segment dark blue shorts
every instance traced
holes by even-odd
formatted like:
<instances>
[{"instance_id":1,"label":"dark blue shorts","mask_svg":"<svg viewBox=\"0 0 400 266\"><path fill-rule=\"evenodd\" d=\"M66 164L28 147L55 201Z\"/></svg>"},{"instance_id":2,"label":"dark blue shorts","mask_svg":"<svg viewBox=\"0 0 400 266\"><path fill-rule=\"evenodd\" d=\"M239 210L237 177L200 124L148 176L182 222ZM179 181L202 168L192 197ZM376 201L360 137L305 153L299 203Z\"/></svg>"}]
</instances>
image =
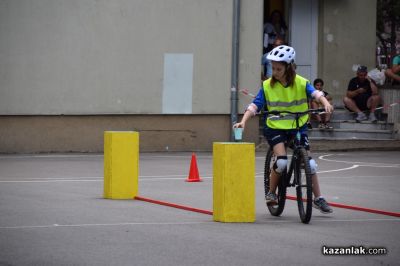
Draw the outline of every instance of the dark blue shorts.
<instances>
[{"instance_id":1,"label":"dark blue shorts","mask_svg":"<svg viewBox=\"0 0 400 266\"><path fill-rule=\"evenodd\" d=\"M264 130L264 136L265 136L267 140L269 145L272 147L279 143L283 143L287 142L293 138L296 134L297 130L282 130L265 127ZM304 146L306 150L310 150L309 142L307 132L307 125L305 125L300 128L301 138L300 143Z\"/></svg>"}]
</instances>

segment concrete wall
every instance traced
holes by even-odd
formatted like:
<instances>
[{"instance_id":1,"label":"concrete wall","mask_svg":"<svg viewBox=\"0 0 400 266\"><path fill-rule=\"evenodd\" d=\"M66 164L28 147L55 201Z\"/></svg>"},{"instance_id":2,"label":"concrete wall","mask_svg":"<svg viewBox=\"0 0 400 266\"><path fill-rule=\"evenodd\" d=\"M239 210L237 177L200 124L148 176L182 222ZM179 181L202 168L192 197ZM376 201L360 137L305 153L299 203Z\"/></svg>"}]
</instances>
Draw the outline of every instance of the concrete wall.
<instances>
[{"instance_id":1,"label":"concrete wall","mask_svg":"<svg viewBox=\"0 0 400 266\"><path fill-rule=\"evenodd\" d=\"M230 126L229 120L230 104L233 0L221 0L209 1L187 0L3 0L0 5L0 152L29 152L102 151L102 135L104 130L137 130L142 133L141 146L143 151L164 150L167 145L173 150L209 150L213 140L228 141ZM339 104L346 90L349 79L354 76L353 65L360 64L374 67L376 10L376 0L327 0L319 2L318 75L325 80L327 89ZM248 88L250 92L257 93L260 86L263 0L241 0L239 88ZM247 141L259 142L257 119L253 119L245 133ZM239 94L239 113L243 111L252 98Z\"/></svg>"},{"instance_id":2,"label":"concrete wall","mask_svg":"<svg viewBox=\"0 0 400 266\"><path fill-rule=\"evenodd\" d=\"M143 151L164 150L167 145L172 150L210 150L213 140L224 141L229 140L230 125L229 121L231 80L233 0L199 1L195 0L36 0L2 0L0 7L0 152L27 152L102 151L102 135L104 130L137 130L142 133L141 146ZM262 0L242 1L241 12L239 87L250 88L252 92L257 92L260 82L262 42ZM258 142L258 127L256 119L248 129L248 140ZM241 95L238 110L242 111L251 99ZM165 116L159 114L177 114Z\"/></svg>"},{"instance_id":3,"label":"concrete wall","mask_svg":"<svg viewBox=\"0 0 400 266\"><path fill-rule=\"evenodd\" d=\"M0 68L0 114L130 114L163 114L163 98L167 89L170 97L167 103L175 107L182 101L190 101L190 110L183 109L181 113L207 114L227 114L230 110L230 85L233 0L200 1L196 0L115 0L111 1L103 0L3 0L0 6L0 53L2 61ZM241 51L242 81L252 88L259 79L259 63L261 54L262 0L254 1L242 1L242 36ZM174 77L181 68L193 75L186 84L183 76ZM179 66L179 55L189 55L192 59ZM182 90L188 94L182 99ZM166 84L166 78L173 83ZM180 109L176 109L174 113L180 113Z\"/></svg>"},{"instance_id":4,"label":"concrete wall","mask_svg":"<svg viewBox=\"0 0 400 266\"><path fill-rule=\"evenodd\" d=\"M0 153L27 153L50 152L103 152L103 133L108 130L123 131L140 131L140 152L161 151L212 151L212 142L229 140L230 119L228 115L177 115L110 115L88 116L0 116ZM258 129L258 119L251 119L243 135L244 141L259 143Z\"/></svg>"},{"instance_id":5,"label":"concrete wall","mask_svg":"<svg viewBox=\"0 0 400 266\"><path fill-rule=\"evenodd\" d=\"M352 67L358 64L365 65L370 69L375 68L376 30L376 0L327 0L325 1L320 1L319 32L319 49L318 72L319 76L325 81L325 87L328 92L333 95L335 102L342 104L342 98L346 92L349 80L356 75Z\"/></svg>"}]
</instances>

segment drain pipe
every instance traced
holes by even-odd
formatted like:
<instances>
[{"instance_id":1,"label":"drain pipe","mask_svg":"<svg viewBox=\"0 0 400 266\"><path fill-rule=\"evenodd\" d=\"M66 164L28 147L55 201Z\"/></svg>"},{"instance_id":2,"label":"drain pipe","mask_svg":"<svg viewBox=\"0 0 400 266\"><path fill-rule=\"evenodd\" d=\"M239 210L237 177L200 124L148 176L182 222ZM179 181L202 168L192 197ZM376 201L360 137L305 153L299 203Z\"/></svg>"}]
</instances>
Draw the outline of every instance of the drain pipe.
<instances>
[{"instance_id":1,"label":"drain pipe","mask_svg":"<svg viewBox=\"0 0 400 266\"><path fill-rule=\"evenodd\" d=\"M233 23L232 46L232 54L231 77L231 116L230 133L231 131L230 137L230 141L234 141L234 135L232 127L234 123L238 122L238 78L239 74L238 70L239 62L239 43L240 21L240 0L233 0Z\"/></svg>"}]
</instances>

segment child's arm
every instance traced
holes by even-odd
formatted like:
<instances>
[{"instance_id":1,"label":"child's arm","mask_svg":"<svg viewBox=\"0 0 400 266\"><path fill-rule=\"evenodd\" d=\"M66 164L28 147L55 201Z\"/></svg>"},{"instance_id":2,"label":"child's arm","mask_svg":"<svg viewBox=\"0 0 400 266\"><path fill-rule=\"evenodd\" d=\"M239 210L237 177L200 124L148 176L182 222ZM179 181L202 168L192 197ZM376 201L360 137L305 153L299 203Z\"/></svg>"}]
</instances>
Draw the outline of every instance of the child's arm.
<instances>
[{"instance_id":1,"label":"child's arm","mask_svg":"<svg viewBox=\"0 0 400 266\"><path fill-rule=\"evenodd\" d=\"M309 95L313 98L318 102L322 103L327 113L332 113L333 111L333 107L325 97L322 91L319 91L314 88L311 84L307 83L306 87L307 95Z\"/></svg>"},{"instance_id":2,"label":"child's arm","mask_svg":"<svg viewBox=\"0 0 400 266\"><path fill-rule=\"evenodd\" d=\"M328 98L326 98L323 96L322 95L319 99L319 102L323 104L324 107L326 112L328 113L332 113L334 108L333 107L327 99Z\"/></svg>"},{"instance_id":3,"label":"child's arm","mask_svg":"<svg viewBox=\"0 0 400 266\"><path fill-rule=\"evenodd\" d=\"M258 93L256 97L253 101L247 108L241 121L241 122L234 124L233 127L235 128L239 127L240 128L245 128L245 125L248 120L252 117L256 115L258 111L262 109L265 104L266 100L265 102L264 90L261 88Z\"/></svg>"}]
</instances>

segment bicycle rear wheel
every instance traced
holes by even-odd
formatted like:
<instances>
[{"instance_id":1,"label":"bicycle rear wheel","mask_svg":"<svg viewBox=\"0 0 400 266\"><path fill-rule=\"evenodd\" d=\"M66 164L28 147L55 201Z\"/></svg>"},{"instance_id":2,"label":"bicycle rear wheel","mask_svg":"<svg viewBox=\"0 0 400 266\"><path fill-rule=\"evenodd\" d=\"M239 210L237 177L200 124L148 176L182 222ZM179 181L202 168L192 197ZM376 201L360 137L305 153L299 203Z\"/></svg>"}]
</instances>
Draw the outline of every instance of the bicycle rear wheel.
<instances>
[{"instance_id":1,"label":"bicycle rear wheel","mask_svg":"<svg viewBox=\"0 0 400 266\"><path fill-rule=\"evenodd\" d=\"M286 198L286 191L285 176L283 173L278 183L277 192L278 204L274 205L267 205L269 212L274 216L280 216L283 211L285 206ZM272 167L274 162L273 157L274 159L274 156L272 148L269 148L266 157L264 171L264 184L265 198L270 188L270 176Z\"/></svg>"},{"instance_id":2,"label":"bicycle rear wheel","mask_svg":"<svg viewBox=\"0 0 400 266\"><path fill-rule=\"evenodd\" d=\"M297 199L299 215L302 222L307 224L310 221L312 213L312 176L309 162L309 158L307 152L303 147L297 151L295 165L294 170L295 180L297 181L296 188Z\"/></svg>"}]
</instances>

